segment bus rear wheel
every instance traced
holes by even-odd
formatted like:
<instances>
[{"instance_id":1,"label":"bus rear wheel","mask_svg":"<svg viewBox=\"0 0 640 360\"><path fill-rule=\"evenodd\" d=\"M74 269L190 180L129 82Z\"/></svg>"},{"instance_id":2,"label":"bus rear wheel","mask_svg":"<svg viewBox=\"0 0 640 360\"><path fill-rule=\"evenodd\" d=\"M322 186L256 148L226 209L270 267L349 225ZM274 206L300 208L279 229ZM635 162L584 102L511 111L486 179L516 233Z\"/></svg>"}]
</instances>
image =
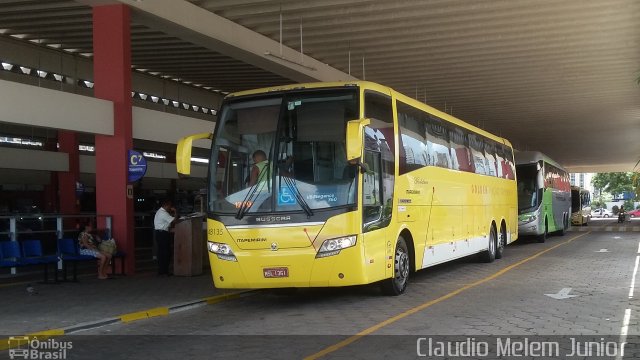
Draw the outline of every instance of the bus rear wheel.
<instances>
[{"instance_id":1,"label":"bus rear wheel","mask_svg":"<svg viewBox=\"0 0 640 360\"><path fill-rule=\"evenodd\" d=\"M503 224L501 227L500 233L498 235L496 252L495 257L496 259L500 259L503 257L505 248L507 235L506 232L506 228Z\"/></svg>"},{"instance_id":2,"label":"bus rear wheel","mask_svg":"<svg viewBox=\"0 0 640 360\"><path fill-rule=\"evenodd\" d=\"M558 233L560 236L564 236L566 234L566 230L567 232L569 226L568 215L565 215L563 218L563 225L562 229L558 231Z\"/></svg>"},{"instance_id":3,"label":"bus rear wheel","mask_svg":"<svg viewBox=\"0 0 640 360\"><path fill-rule=\"evenodd\" d=\"M411 267L411 261L406 243L406 242L401 235L398 239L395 247L394 258L393 274L391 278L383 281L382 284L382 290L384 294L394 296L402 295L406 289Z\"/></svg>"}]
</instances>

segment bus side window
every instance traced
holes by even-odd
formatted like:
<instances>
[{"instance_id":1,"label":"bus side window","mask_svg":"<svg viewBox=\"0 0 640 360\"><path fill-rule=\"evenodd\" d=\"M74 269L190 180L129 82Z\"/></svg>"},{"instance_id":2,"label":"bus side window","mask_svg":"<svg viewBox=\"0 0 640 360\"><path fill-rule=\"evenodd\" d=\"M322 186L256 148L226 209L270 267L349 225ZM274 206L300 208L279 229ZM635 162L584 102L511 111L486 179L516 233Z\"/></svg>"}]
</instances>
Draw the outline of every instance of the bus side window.
<instances>
[{"instance_id":1,"label":"bus side window","mask_svg":"<svg viewBox=\"0 0 640 360\"><path fill-rule=\"evenodd\" d=\"M362 192L363 200L364 219L365 226L369 223L380 221L382 214L382 200L381 177L381 153L374 151L366 150L364 154L364 162L367 166L367 170L363 175L363 188Z\"/></svg>"},{"instance_id":2,"label":"bus side window","mask_svg":"<svg viewBox=\"0 0 640 360\"><path fill-rule=\"evenodd\" d=\"M468 135L470 149L472 154L475 169L475 173L484 175L489 173L486 169L486 164L487 164L484 153L484 144L483 140L480 136L473 134Z\"/></svg>"},{"instance_id":3,"label":"bus side window","mask_svg":"<svg viewBox=\"0 0 640 360\"><path fill-rule=\"evenodd\" d=\"M399 174L401 175L411 171L419 169L428 165L428 157L425 138L426 132L425 123L418 111L398 101L396 103L398 111L399 143Z\"/></svg>"},{"instance_id":4,"label":"bus side window","mask_svg":"<svg viewBox=\"0 0 640 360\"><path fill-rule=\"evenodd\" d=\"M496 157L496 152L495 145L493 141L489 139L484 139L484 153L486 161L486 171L487 175L493 176L497 176Z\"/></svg>"},{"instance_id":5,"label":"bus side window","mask_svg":"<svg viewBox=\"0 0 640 360\"><path fill-rule=\"evenodd\" d=\"M449 136L452 160L453 162L453 169L468 172L473 172L473 163L471 162L470 153L468 148L465 134L464 130L456 126L449 130Z\"/></svg>"},{"instance_id":6,"label":"bus side window","mask_svg":"<svg viewBox=\"0 0 640 360\"><path fill-rule=\"evenodd\" d=\"M449 148L448 129L444 122L440 118L430 115L427 133L427 148L429 155L430 165L433 165L444 168L452 168L451 154Z\"/></svg>"}]
</instances>

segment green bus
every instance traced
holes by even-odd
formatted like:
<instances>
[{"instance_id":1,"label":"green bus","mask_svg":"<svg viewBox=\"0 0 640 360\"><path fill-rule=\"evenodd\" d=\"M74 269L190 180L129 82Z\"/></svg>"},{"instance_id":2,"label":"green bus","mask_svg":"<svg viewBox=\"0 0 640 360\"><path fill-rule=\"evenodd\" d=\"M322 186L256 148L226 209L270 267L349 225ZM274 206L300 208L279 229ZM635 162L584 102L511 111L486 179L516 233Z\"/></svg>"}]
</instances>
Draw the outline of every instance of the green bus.
<instances>
[{"instance_id":1,"label":"green bus","mask_svg":"<svg viewBox=\"0 0 640 360\"><path fill-rule=\"evenodd\" d=\"M539 242L545 242L548 234L556 232L563 236L570 226L571 208L571 189L569 173L556 162L541 152L533 151L518 151L515 155L518 191L518 225L519 235L527 235L536 236Z\"/></svg>"}]
</instances>

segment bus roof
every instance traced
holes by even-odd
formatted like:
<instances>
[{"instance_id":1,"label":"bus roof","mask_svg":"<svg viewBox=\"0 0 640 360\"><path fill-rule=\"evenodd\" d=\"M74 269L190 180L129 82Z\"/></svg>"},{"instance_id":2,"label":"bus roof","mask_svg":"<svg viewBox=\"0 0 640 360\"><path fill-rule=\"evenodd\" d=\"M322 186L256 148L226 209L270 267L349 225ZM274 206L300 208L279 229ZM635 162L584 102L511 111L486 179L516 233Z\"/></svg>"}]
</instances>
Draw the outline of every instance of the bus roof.
<instances>
[{"instance_id":1,"label":"bus roof","mask_svg":"<svg viewBox=\"0 0 640 360\"><path fill-rule=\"evenodd\" d=\"M516 151L514 155L515 159L516 165L534 163L538 161L542 160L562 170L566 171L566 169L555 161L543 153L536 151Z\"/></svg>"},{"instance_id":2,"label":"bus roof","mask_svg":"<svg viewBox=\"0 0 640 360\"><path fill-rule=\"evenodd\" d=\"M227 95L225 99L250 95L254 95L273 92L286 91L301 89L337 87L360 87L375 90L390 95L393 93L394 97L410 105L428 112L450 122L468 129L474 132L485 136L499 142L512 147L511 143L506 139L474 126L464 121L421 102L411 98L386 86L373 82L356 80L354 81L320 82L293 84L270 87L249 90L232 93Z\"/></svg>"}]
</instances>

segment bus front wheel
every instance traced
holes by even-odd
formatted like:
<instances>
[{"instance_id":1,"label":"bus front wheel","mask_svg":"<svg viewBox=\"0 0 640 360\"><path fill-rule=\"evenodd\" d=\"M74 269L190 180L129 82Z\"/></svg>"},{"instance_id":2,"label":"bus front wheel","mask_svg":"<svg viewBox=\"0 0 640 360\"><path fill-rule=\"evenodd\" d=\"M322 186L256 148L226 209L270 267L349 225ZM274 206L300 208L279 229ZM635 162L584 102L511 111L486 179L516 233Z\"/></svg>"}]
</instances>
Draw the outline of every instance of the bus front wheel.
<instances>
[{"instance_id":1,"label":"bus front wheel","mask_svg":"<svg viewBox=\"0 0 640 360\"><path fill-rule=\"evenodd\" d=\"M406 243L406 242L401 235L398 239L395 247L394 258L393 274L391 278L383 281L382 286L382 291L387 295L397 296L401 294L406 290L411 266L411 261Z\"/></svg>"},{"instance_id":2,"label":"bus front wheel","mask_svg":"<svg viewBox=\"0 0 640 360\"><path fill-rule=\"evenodd\" d=\"M539 243L543 243L547 241L546 240L548 235L548 226L547 219L545 219L545 229L543 234L539 235L537 239Z\"/></svg>"},{"instance_id":3,"label":"bus front wheel","mask_svg":"<svg viewBox=\"0 0 640 360\"><path fill-rule=\"evenodd\" d=\"M495 226L491 225L490 233L489 238L488 249L482 253L481 257L483 262L489 263L494 261L496 259L497 245L497 236Z\"/></svg>"}]
</instances>

